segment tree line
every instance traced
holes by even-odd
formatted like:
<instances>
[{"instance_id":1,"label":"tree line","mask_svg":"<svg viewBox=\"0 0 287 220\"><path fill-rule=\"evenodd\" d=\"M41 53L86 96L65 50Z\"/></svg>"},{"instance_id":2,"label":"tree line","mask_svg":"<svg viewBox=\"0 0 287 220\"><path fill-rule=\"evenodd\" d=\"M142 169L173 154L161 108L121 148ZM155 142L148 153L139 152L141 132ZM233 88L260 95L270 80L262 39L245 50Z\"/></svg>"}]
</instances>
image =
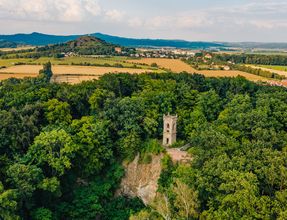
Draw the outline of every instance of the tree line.
<instances>
[{"instance_id":1,"label":"tree line","mask_svg":"<svg viewBox=\"0 0 287 220\"><path fill-rule=\"evenodd\" d=\"M249 64L268 65L287 65L287 56L283 55L272 55L252 54L247 54L244 53L240 54L213 54L213 60L218 61L223 61L225 62L230 61L237 64Z\"/></svg>"}]
</instances>

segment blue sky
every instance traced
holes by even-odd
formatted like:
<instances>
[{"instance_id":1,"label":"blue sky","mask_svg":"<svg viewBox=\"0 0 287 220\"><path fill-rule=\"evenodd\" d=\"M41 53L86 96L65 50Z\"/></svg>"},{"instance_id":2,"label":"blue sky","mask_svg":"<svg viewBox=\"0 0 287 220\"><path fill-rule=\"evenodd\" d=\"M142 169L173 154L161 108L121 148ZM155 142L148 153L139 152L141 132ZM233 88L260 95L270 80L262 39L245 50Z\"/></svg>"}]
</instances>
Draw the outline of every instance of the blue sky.
<instances>
[{"instance_id":1,"label":"blue sky","mask_svg":"<svg viewBox=\"0 0 287 220\"><path fill-rule=\"evenodd\" d=\"M252 41L275 42L287 42L287 0L169 0L0 0L0 20L1 34L39 32L54 34L79 34L99 32L113 35L142 38L154 38L177 39L209 41Z\"/></svg>"}]
</instances>

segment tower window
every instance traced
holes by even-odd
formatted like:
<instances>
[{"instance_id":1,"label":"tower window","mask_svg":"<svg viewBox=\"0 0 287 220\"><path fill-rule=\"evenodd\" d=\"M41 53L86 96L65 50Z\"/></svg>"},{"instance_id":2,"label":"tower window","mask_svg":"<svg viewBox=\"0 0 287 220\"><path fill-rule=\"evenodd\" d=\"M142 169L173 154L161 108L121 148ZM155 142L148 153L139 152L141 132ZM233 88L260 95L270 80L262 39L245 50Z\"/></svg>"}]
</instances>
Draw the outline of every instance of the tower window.
<instances>
[{"instance_id":1,"label":"tower window","mask_svg":"<svg viewBox=\"0 0 287 220\"><path fill-rule=\"evenodd\" d=\"M166 139L166 143L168 146L169 142L169 138Z\"/></svg>"},{"instance_id":2,"label":"tower window","mask_svg":"<svg viewBox=\"0 0 287 220\"><path fill-rule=\"evenodd\" d=\"M171 128L170 127L170 124L168 122L167 124L167 129Z\"/></svg>"}]
</instances>

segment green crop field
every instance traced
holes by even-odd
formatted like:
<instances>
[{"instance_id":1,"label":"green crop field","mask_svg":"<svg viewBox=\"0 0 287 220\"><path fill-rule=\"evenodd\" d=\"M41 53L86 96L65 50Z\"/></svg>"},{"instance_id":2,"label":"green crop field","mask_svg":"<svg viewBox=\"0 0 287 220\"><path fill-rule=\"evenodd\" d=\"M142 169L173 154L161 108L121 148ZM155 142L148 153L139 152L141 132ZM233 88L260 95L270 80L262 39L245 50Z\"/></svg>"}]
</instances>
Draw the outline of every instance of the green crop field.
<instances>
[{"instance_id":1,"label":"green crop field","mask_svg":"<svg viewBox=\"0 0 287 220\"><path fill-rule=\"evenodd\" d=\"M261 67L275 70L282 71L287 71L287 66L276 66L272 65L274 66L270 65L259 65L259 67Z\"/></svg>"},{"instance_id":2,"label":"green crop field","mask_svg":"<svg viewBox=\"0 0 287 220\"><path fill-rule=\"evenodd\" d=\"M148 66L142 65L135 65L128 62L125 62L129 59L126 57L76 57L56 58L42 57L40 58L35 60L30 63L31 64L43 64L49 61L53 64L58 65L110 65L112 66L117 65L121 65L126 68L141 68L145 69L149 67Z\"/></svg>"},{"instance_id":3,"label":"green crop field","mask_svg":"<svg viewBox=\"0 0 287 220\"><path fill-rule=\"evenodd\" d=\"M130 58L126 57L74 57L56 58L46 57L42 57L38 59L25 59L21 58L15 59L0 59L0 67L10 67L16 65L20 63L22 64L35 65L43 65L43 64L48 62L49 61L54 65L78 65L87 66L91 65L98 66L106 66L128 68L137 68L141 69L158 70L158 68L153 68L148 65L140 64L135 64L128 62Z\"/></svg>"},{"instance_id":4,"label":"green crop field","mask_svg":"<svg viewBox=\"0 0 287 220\"><path fill-rule=\"evenodd\" d=\"M13 66L20 63L28 63L34 60L32 59L0 59L0 67L8 67Z\"/></svg>"}]
</instances>

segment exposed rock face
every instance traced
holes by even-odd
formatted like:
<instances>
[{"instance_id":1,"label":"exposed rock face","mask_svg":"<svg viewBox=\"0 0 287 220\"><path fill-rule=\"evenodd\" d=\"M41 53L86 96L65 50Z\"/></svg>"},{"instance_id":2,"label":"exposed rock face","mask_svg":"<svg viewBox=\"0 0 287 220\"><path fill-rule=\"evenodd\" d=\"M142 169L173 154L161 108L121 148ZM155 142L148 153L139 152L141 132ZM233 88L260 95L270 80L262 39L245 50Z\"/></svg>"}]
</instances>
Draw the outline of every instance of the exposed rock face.
<instances>
[{"instance_id":1,"label":"exposed rock face","mask_svg":"<svg viewBox=\"0 0 287 220\"><path fill-rule=\"evenodd\" d=\"M130 197L139 197L145 204L149 204L155 198L158 187L157 183L160 176L161 170L161 160L164 155L153 155L151 163L147 164L139 164L139 154L132 162L125 166L126 174L121 183L120 189L118 190L117 194L126 195Z\"/></svg>"},{"instance_id":2,"label":"exposed rock face","mask_svg":"<svg viewBox=\"0 0 287 220\"><path fill-rule=\"evenodd\" d=\"M130 197L137 197L141 199L146 205L151 203L154 199L156 195L158 187L158 180L160 176L162 168L161 165L161 159L163 158L163 154L159 155L153 155L151 163L147 164L143 164L139 162L139 154L130 164L124 165L125 169L125 175L122 181L119 189L116 194L119 195L124 195ZM184 163L189 161L192 159L187 152L176 149L167 149L167 153L171 158L174 163Z\"/></svg>"}]
</instances>

